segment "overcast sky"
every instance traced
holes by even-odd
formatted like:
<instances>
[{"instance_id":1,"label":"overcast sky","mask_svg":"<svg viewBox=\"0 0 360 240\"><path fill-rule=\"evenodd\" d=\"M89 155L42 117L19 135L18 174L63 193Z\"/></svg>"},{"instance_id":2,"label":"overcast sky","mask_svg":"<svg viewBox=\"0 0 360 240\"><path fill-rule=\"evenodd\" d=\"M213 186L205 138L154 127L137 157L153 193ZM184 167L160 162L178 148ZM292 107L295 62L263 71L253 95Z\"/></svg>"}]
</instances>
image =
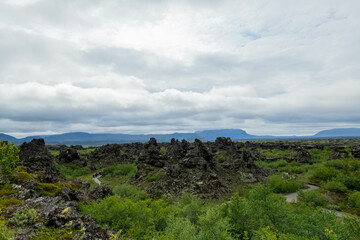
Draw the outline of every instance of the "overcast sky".
<instances>
[{"instance_id":1,"label":"overcast sky","mask_svg":"<svg viewBox=\"0 0 360 240\"><path fill-rule=\"evenodd\" d=\"M72 132L76 131L122 133L148 133L191 132L195 130L227 128L241 128L252 134L293 135L308 135L324 129L339 127L360 127L360 1L356 0L271 0L266 1L240 0L235 1L195 0L181 1L137 0L0 0L0 132L19 137L35 134Z\"/></svg>"}]
</instances>

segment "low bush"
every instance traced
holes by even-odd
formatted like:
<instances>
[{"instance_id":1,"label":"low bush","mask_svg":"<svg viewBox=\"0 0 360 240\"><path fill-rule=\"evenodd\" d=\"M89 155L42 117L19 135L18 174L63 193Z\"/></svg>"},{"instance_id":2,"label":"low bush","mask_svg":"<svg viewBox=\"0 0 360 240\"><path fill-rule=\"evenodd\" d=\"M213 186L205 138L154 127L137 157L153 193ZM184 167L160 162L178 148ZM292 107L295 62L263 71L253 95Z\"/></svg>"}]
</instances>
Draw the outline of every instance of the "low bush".
<instances>
[{"instance_id":1,"label":"low bush","mask_svg":"<svg viewBox=\"0 0 360 240\"><path fill-rule=\"evenodd\" d=\"M348 191L347 187L341 182L334 180L326 182L323 186L326 190L328 190L332 192L342 192L344 193Z\"/></svg>"},{"instance_id":2,"label":"low bush","mask_svg":"<svg viewBox=\"0 0 360 240\"><path fill-rule=\"evenodd\" d=\"M148 198L146 192L140 189L135 186L128 184L125 183L114 187L113 192L113 193L118 195L124 198L126 197L131 199L134 201L144 200Z\"/></svg>"},{"instance_id":3,"label":"low bush","mask_svg":"<svg viewBox=\"0 0 360 240\"><path fill-rule=\"evenodd\" d=\"M326 148L322 149L324 150L318 149L312 149L308 150L311 156L311 161L314 163L324 162L328 160L330 156L332 150L326 147Z\"/></svg>"},{"instance_id":4,"label":"low bush","mask_svg":"<svg viewBox=\"0 0 360 240\"><path fill-rule=\"evenodd\" d=\"M344 169L348 167L349 167L348 163L345 161L341 159L335 159L337 160L333 160L325 162L325 166L328 167L332 167L336 169Z\"/></svg>"},{"instance_id":5,"label":"low bush","mask_svg":"<svg viewBox=\"0 0 360 240\"><path fill-rule=\"evenodd\" d=\"M4 142L0 140L0 172L3 174L9 174L15 166L19 159L18 152L19 154L19 149L10 142Z\"/></svg>"},{"instance_id":6,"label":"low bush","mask_svg":"<svg viewBox=\"0 0 360 240\"><path fill-rule=\"evenodd\" d=\"M165 154L167 150L167 147L161 147L160 149L160 153L163 154Z\"/></svg>"},{"instance_id":7,"label":"low bush","mask_svg":"<svg viewBox=\"0 0 360 240\"><path fill-rule=\"evenodd\" d=\"M137 170L137 167L133 164L120 164L116 165L104 168L101 170L103 174L109 177L112 177L120 175L121 176L127 176L127 177L131 176L135 174Z\"/></svg>"},{"instance_id":8,"label":"low bush","mask_svg":"<svg viewBox=\"0 0 360 240\"><path fill-rule=\"evenodd\" d=\"M326 182L327 181L331 180L337 176L339 173L340 175L340 171L337 170L333 167L319 167L315 169L310 178L313 180L322 181Z\"/></svg>"},{"instance_id":9,"label":"low bush","mask_svg":"<svg viewBox=\"0 0 360 240\"><path fill-rule=\"evenodd\" d=\"M128 198L122 198L117 195L110 196L102 200L88 204L80 204L79 207L83 214L91 214L93 218L97 220L98 223L108 225L111 230L116 231L122 230L125 238L130 237L133 239L150 239L153 233L157 231L163 231L167 225L166 219L174 215L175 213L172 205L163 200L158 200L152 201L149 199L135 202Z\"/></svg>"},{"instance_id":10,"label":"low bush","mask_svg":"<svg viewBox=\"0 0 360 240\"><path fill-rule=\"evenodd\" d=\"M38 213L36 209L28 209L26 210L20 210L15 213L14 212L13 218L9 221L13 224L19 227L21 226L28 225L28 224L31 225L35 224L38 220L39 218Z\"/></svg>"},{"instance_id":11,"label":"low bush","mask_svg":"<svg viewBox=\"0 0 360 240\"><path fill-rule=\"evenodd\" d=\"M287 179L287 177L276 175L272 175L274 176L269 177L268 181L268 185L272 190L275 193L288 193L295 192L300 189L303 188L304 188L304 182L292 179Z\"/></svg>"},{"instance_id":12,"label":"low bush","mask_svg":"<svg viewBox=\"0 0 360 240\"><path fill-rule=\"evenodd\" d=\"M88 166L84 167L80 167L72 163L63 165L60 164L56 164L56 166L59 171L61 176L65 177L66 179L70 179L78 177L91 173L91 171L89 167Z\"/></svg>"},{"instance_id":13,"label":"low bush","mask_svg":"<svg viewBox=\"0 0 360 240\"><path fill-rule=\"evenodd\" d=\"M348 205L353 208L360 208L360 191L356 191L349 195L348 200Z\"/></svg>"},{"instance_id":14,"label":"low bush","mask_svg":"<svg viewBox=\"0 0 360 240\"><path fill-rule=\"evenodd\" d=\"M308 205L319 206L326 207L324 206L328 205L328 201L326 197L317 190L312 190L307 192L299 191L298 194L298 198L299 202L302 202Z\"/></svg>"}]
</instances>

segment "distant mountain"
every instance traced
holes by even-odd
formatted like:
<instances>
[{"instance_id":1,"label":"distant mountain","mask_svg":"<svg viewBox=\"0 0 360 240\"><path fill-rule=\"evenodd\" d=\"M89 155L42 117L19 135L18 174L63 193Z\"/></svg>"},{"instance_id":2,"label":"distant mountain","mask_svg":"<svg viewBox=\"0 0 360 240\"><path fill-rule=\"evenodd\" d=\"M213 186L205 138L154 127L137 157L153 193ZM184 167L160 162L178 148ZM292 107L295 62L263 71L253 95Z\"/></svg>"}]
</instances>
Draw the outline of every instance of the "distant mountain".
<instances>
[{"instance_id":1,"label":"distant mountain","mask_svg":"<svg viewBox=\"0 0 360 240\"><path fill-rule=\"evenodd\" d=\"M313 136L319 138L334 137L360 137L360 128L335 128L337 129L332 129L320 131Z\"/></svg>"},{"instance_id":2,"label":"distant mountain","mask_svg":"<svg viewBox=\"0 0 360 240\"><path fill-rule=\"evenodd\" d=\"M16 138L9 135L4 134L0 134L0 139L3 141L9 141L13 142L17 139Z\"/></svg>"},{"instance_id":3,"label":"distant mountain","mask_svg":"<svg viewBox=\"0 0 360 240\"><path fill-rule=\"evenodd\" d=\"M197 131L193 133L182 133L160 134L104 134L95 134L83 132L76 132L52 135L47 135L31 136L24 138L18 139L6 134L0 134L0 138L4 141L10 141L18 145L24 142L28 142L35 138L43 138L47 144L87 145L100 145L112 143L146 142L152 137L156 138L158 142L168 142L173 138L181 140L193 141L197 138L203 141L213 141L218 137L229 137L233 140L275 140L298 139L325 138L348 137L360 137L360 128L343 128L339 129L333 129L321 131L313 136L302 137L296 136L265 136L251 135L240 129L227 129L211 130Z\"/></svg>"}]
</instances>

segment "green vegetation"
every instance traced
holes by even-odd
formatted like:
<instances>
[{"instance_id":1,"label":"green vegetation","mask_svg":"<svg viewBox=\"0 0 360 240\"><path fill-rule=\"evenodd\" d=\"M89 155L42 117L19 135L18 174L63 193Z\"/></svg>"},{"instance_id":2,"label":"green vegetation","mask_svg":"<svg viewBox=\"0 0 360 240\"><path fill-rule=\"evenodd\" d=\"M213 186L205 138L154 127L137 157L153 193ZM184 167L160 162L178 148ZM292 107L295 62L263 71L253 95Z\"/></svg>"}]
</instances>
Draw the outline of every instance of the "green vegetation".
<instances>
[{"instance_id":1,"label":"green vegetation","mask_svg":"<svg viewBox=\"0 0 360 240\"><path fill-rule=\"evenodd\" d=\"M71 179L75 178L91 173L91 171L89 167L88 166L84 167L80 167L76 165L71 163L62 165L56 163L56 166L59 171L61 176L65 177L67 179Z\"/></svg>"},{"instance_id":2,"label":"green vegetation","mask_svg":"<svg viewBox=\"0 0 360 240\"><path fill-rule=\"evenodd\" d=\"M115 187L114 186L113 193L120 196L121 197L126 198L126 197L136 201L140 200L144 200L148 198L146 192L140 189L135 186L126 183L124 184L119 185Z\"/></svg>"},{"instance_id":3,"label":"green vegetation","mask_svg":"<svg viewBox=\"0 0 360 240\"><path fill-rule=\"evenodd\" d=\"M59 229L55 228L39 228L39 233L34 235L31 239L32 240L74 240L74 234L75 234L82 231L72 229L70 228Z\"/></svg>"},{"instance_id":4,"label":"green vegetation","mask_svg":"<svg viewBox=\"0 0 360 240\"><path fill-rule=\"evenodd\" d=\"M13 224L19 227L22 226L30 224L35 224L38 220L39 218L38 213L36 209L28 209L26 210L20 210L15 213L14 212L13 218L9 221Z\"/></svg>"},{"instance_id":5,"label":"green vegetation","mask_svg":"<svg viewBox=\"0 0 360 240\"><path fill-rule=\"evenodd\" d=\"M292 179L293 178L276 175L274 175L270 177L268 181L268 185L272 190L275 193L288 193L295 192L303 188L304 188L305 183L301 181Z\"/></svg>"},{"instance_id":6,"label":"green vegetation","mask_svg":"<svg viewBox=\"0 0 360 240\"><path fill-rule=\"evenodd\" d=\"M281 158L289 156L295 156L296 154L296 152L292 150L286 149L288 150L272 149L262 149L260 148L257 150L261 153L260 154L269 158Z\"/></svg>"},{"instance_id":7,"label":"green vegetation","mask_svg":"<svg viewBox=\"0 0 360 240\"><path fill-rule=\"evenodd\" d=\"M216 157L215 155L215 160L219 163L221 164L225 162L226 160L226 154L223 152L219 152L221 153L217 153Z\"/></svg>"},{"instance_id":8,"label":"green vegetation","mask_svg":"<svg viewBox=\"0 0 360 240\"><path fill-rule=\"evenodd\" d=\"M329 203L326 197L317 190L312 190L307 192L299 191L298 193L298 197L299 201L308 205L325 207Z\"/></svg>"},{"instance_id":9,"label":"green vegetation","mask_svg":"<svg viewBox=\"0 0 360 240\"><path fill-rule=\"evenodd\" d=\"M299 203L288 204L283 197L272 192L272 188L266 188L261 185L255 185L254 189L248 189L243 196L236 195L232 197L231 201L225 204L213 202L204 204L194 196L184 195L176 204L172 204L165 200L135 199L128 195L123 197L118 195L110 196L102 200L89 203L83 203L79 205L83 214L91 214L101 225L108 225L112 231L121 231L121 237L125 239L129 238L136 239L191 239L201 240L210 239L328 239L331 234L339 239L357 239L360 234L360 222L358 218L350 217L339 219L334 213L325 211L320 206L325 206L327 203L321 194L315 191L304 193Z\"/></svg>"},{"instance_id":10,"label":"green vegetation","mask_svg":"<svg viewBox=\"0 0 360 240\"><path fill-rule=\"evenodd\" d=\"M18 199L11 198L9 199L4 199L0 201L0 209L9 207L9 206L21 204L22 202L22 201Z\"/></svg>"},{"instance_id":11,"label":"green vegetation","mask_svg":"<svg viewBox=\"0 0 360 240\"><path fill-rule=\"evenodd\" d=\"M315 163L327 161L329 159L331 152L331 150L327 147L326 146L323 150L317 149L310 149L309 152L311 156L312 162Z\"/></svg>"},{"instance_id":12,"label":"green vegetation","mask_svg":"<svg viewBox=\"0 0 360 240\"><path fill-rule=\"evenodd\" d=\"M76 185L70 182L65 182L47 183L42 183L38 182L38 186L41 191L43 195L48 196L54 196L58 195L61 191L63 187L67 187L73 190L78 190Z\"/></svg>"},{"instance_id":13,"label":"green vegetation","mask_svg":"<svg viewBox=\"0 0 360 240\"><path fill-rule=\"evenodd\" d=\"M48 150L51 155L54 156L59 156L60 155L60 151L58 150L54 150L50 149Z\"/></svg>"},{"instance_id":14,"label":"green vegetation","mask_svg":"<svg viewBox=\"0 0 360 240\"><path fill-rule=\"evenodd\" d=\"M85 149L81 149L77 150L78 153L83 155L87 155L91 153L96 149L94 148L87 148Z\"/></svg>"},{"instance_id":15,"label":"green vegetation","mask_svg":"<svg viewBox=\"0 0 360 240\"><path fill-rule=\"evenodd\" d=\"M148 180L150 182L154 182L159 181L163 178L165 177L166 173L161 171L160 171L155 174L149 177Z\"/></svg>"},{"instance_id":16,"label":"green vegetation","mask_svg":"<svg viewBox=\"0 0 360 240\"><path fill-rule=\"evenodd\" d=\"M18 157L19 149L10 142L5 143L0 140L0 172L3 174L9 174L19 160L19 155Z\"/></svg>"},{"instance_id":17,"label":"green vegetation","mask_svg":"<svg viewBox=\"0 0 360 240\"><path fill-rule=\"evenodd\" d=\"M165 154L167 150L167 147L161 147L160 149L160 153L163 154Z\"/></svg>"}]
</instances>

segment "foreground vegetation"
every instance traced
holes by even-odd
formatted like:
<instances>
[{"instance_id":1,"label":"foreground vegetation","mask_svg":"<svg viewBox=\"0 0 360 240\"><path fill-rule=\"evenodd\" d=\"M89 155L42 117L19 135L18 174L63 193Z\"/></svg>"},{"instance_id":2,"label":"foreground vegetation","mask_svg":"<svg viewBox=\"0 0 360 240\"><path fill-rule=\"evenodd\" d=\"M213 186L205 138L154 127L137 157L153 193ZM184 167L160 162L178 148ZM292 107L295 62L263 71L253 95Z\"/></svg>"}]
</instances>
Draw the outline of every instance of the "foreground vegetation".
<instances>
[{"instance_id":1,"label":"foreground vegetation","mask_svg":"<svg viewBox=\"0 0 360 240\"><path fill-rule=\"evenodd\" d=\"M256 162L273 173L266 182L241 187L239 191L235 191L230 198L219 200L200 199L185 192L181 198L171 201L161 196L156 199L150 198L145 191L131 184L131 179L137 171L136 163L118 164L100 169L104 176L99 179L111 187L114 195L96 200L78 203L78 207L83 215L90 214L98 224L109 227L113 234L112 239L187 239L192 240L225 239L259 240L288 239L312 240L359 239L360 233L360 220L357 216L360 212L360 161L352 156L350 152L346 158L329 160L330 151L327 147L322 150L310 150L311 160L305 164L281 158L296 156L292 150L275 150L259 149L261 156ZM16 193L11 184L22 184L31 179L36 182L44 196L56 196L64 186L78 190L75 185L69 182L45 183L40 182L37 175L28 173L26 167L16 166L18 159L18 150L14 145L0 142L0 168L3 178L0 184L0 213L13 206L22 204L21 200L12 198L11 194ZM29 225L35 225L41 221L35 208L14 212L12 220L0 219L0 239L11 239L14 233ZM67 179L81 178L89 182L92 188L97 186L91 176L96 172L87 167L81 167L71 164L56 165L61 175ZM43 228L32 239L71 239L80 230ZM161 180L165 175L160 172L144 180L145 185ZM286 202L284 194L297 192L299 197L297 202ZM321 189L302 193L307 183L317 184ZM336 211L348 212L341 217L337 216Z\"/></svg>"}]
</instances>

